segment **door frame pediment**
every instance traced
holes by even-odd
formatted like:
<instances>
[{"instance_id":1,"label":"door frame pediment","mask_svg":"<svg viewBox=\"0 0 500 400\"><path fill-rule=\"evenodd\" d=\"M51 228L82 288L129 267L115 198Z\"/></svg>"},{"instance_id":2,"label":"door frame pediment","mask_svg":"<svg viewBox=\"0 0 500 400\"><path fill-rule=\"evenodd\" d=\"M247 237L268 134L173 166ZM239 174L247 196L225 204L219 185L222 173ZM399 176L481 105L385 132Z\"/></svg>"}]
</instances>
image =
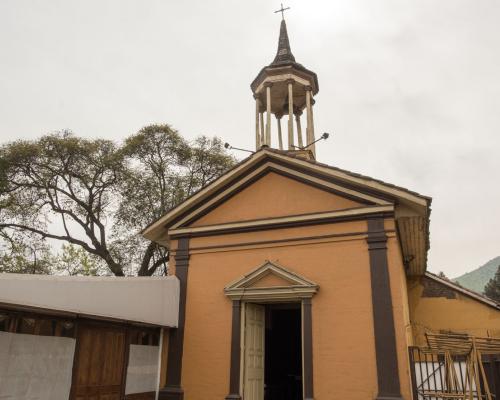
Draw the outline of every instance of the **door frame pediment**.
<instances>
[{"instance_id":1,"label":"door frame pediment","mask_svg":"<svg viewBox=\"0 0 500 400\"><path fill-rule=\"evenodd\" d=\"M319 285L312 281L299 275L275 262L266 260L262 265L240 278L226 286L224 290L226 296L233 300L274 302L277 301L300 301L301 299L310 298L316 294L319 289ZM253 287L252 285L271 273L281 279L289 283L289 285L277 286L265 286Z\"/></svg>"}]
</instances>

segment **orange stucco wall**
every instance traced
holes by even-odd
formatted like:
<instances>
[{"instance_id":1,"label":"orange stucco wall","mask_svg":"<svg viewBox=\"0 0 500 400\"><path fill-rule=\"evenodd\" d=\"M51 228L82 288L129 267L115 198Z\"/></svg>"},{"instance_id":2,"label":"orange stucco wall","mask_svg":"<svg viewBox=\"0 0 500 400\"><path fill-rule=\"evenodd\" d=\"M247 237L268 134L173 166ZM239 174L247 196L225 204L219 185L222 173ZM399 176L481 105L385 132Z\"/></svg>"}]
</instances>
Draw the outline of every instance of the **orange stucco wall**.
<instances>
[{"instance_id":1,"label":"orange stucco wall","mask_svg":"<svg viewBox=\"0 0 500 400\"><path fill-rule=\"evenodd\" d=\"M307 213L338 210L358 207L363 205L349 199L341 197L272 172L267 174L254 183L237 194L206 215L196 221L192 226L198 226L239 221L294 215Z\"/></svg>"},{"instance_id":2,"label":"orange stucco wall","mask_svg":"<svg viewBox=\"0 0 500 400\"><path fill-rule=\"evenodd\" d=\"M416 345L426 345L425 333L435 333L446 332L465 333L476 336L491 337L500 337L500 311L481 302L451 289L444 289L440 294L438 290L429 290L424 294L424 286L430 282L425 276L408 280L410 310L411 320Z\"/></svg>"},{"instance_id":3,"label":"orange stucco wall","mask_svg":"<svg viewBox=\"0 0 500 400\"><path fill-rule=\"evenodd\" d=\"M277 239L300 237L299 241L282 242L278 245L261 244L253 245L248 243L261 241L263 235L256 232L215 237L190 239L191 254L188 277L182 384L185 391L185 398L192 400L221 399L228 393L232 306L222 290L225 286L262 264L268 258L319 284L321 288L312 300L313 324L313 353L315 398L319 400L336 398L353 399L374 398L377 392L377 381L374 343L369 261L367 244L364 236L337 236L321 239L321 235L334 232L338 235L343 234L366 232L366 221L355 222L268 231L264 236ZM389 266L397 337L398 357L403 396L409 400L409 386L407 370L405 327L407 323L405 316L404 274L396 238L391 238L388 244ZM210 246L227 244L227 238L231 244L244 243L243 247L222 247L215 249ZM315 237L306 241L306 236Z\"/></svg>"}]
</instances>

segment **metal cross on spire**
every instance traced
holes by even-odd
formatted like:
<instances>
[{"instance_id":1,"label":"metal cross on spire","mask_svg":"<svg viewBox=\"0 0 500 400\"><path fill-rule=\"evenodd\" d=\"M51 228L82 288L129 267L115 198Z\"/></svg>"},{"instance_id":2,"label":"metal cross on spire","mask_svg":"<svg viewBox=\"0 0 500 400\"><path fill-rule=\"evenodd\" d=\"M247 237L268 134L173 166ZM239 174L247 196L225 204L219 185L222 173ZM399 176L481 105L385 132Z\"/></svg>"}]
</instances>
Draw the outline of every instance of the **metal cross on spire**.
<instances>
[{"instance_id":1,"label":"metal cross on spire","mask_svg":"<svg viewBox=\"0 0 500 400\"><path fill-rule=\"evenodd\" d=\"M288 10L291 8L289 7L283 8L283 4L281 2L281 8L278 10L274 11L274 13L276 13L281 12L282 16L282 20L284 20L284 11Z\"/></svg>"}]
</instances>

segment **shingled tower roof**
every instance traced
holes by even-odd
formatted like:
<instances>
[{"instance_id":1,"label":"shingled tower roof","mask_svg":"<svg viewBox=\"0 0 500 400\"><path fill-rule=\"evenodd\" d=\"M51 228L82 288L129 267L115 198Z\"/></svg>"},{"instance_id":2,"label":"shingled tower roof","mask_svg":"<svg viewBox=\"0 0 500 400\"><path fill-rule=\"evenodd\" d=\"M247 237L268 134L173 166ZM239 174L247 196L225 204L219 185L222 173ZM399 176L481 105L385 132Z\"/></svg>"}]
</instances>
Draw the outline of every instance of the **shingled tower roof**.
<instances>
[{"instance_id":1,"label":"shingled tower roof","mask_svg":"<svg viewBox=\"0 0 500 400\"><path fill-rule=\"evenodd\" d=\"M278 48L276 56L274 60L269 66L277 66L285 64L295 63L295 58L291 51L290 44L287 31L286 23L284 19L281 22L279 39Z\"/></svg>"}]
</instances>

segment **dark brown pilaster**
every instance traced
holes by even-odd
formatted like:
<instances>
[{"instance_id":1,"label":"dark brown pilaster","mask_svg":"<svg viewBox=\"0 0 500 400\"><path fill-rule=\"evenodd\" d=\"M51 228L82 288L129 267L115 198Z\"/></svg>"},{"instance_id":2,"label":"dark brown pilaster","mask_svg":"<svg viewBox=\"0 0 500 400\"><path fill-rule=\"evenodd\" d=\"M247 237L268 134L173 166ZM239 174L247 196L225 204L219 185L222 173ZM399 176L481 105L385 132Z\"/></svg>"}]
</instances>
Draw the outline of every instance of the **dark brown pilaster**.
<instances>
[{"instance_id":1,"label":"dark brown pilaster","mask_svg":"<svg viewBox=\"0 0 500 400\"><path fill-rule=\"evenodd\" d=\"M394 322L387 256L387 237L385 233L383 216L368 220L368 243L370 264L375 343L378 385L377 400L396 399L401 399L396 343Z\"/></svg>"},{"instance_id":2,"label":"dark brown pilaster","mask_svg":"<svg viewBox=\"0 0 500 400\"><path fill-rule=\"evenodd\" d=\"M224 398L227 400L241 400L240 391L240 359L241 351L240 353L241 333L241 300L233 300L232 323L231 349L230 370L230 379L229 394Z\"/></svg>"},{"instance_id":3,"label":"dark brown pilaster","mask_svg":"<svg viewBox=\"0 0 500 400\"><path fill-rule=\"evenodd\" d=\"M302 329L303 339L302 337L303 345L303 382L304 400L313 400L314 396L313 385L313 363L312 328L311 298L302 299Z\"/></svg>"},{"instance_id":4,"label":"dark brown pilaster","mask_svg":"<svg viewBox=\"0 0 500 400\"><path fill-rule=\"evenodd\" d=\"M176 275L180 282L179 311L179 319L177 328L169 330L168 354L167 359L167 372L166 387L159 390L159 400L182 400L184 396L184 392L181 386L181 380L185 316L188 271L189 259L189 238L179 238L177 251L175 257L175 265Z\"/></svg>"}]
</instances>

